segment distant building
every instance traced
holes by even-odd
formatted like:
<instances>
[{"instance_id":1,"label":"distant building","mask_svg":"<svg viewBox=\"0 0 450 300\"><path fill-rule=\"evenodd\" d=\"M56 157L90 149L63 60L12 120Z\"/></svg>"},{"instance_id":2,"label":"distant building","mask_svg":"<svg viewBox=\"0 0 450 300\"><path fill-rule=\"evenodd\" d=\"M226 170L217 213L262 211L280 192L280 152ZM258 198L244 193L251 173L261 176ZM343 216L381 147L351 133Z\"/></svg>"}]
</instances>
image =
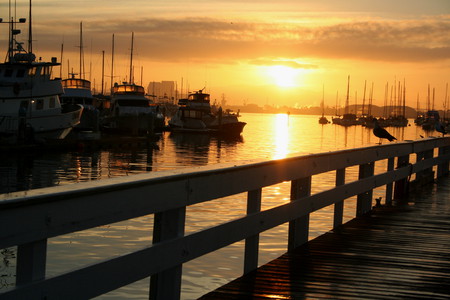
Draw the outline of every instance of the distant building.
<instances>
[{"instance_id":1,"label":"distant building","mask_svg":"<svg viewBox=\"0 0 450 300\"><path fill-rule=\"evenodd\" d=\"M147 91L149 95L150 95L154 98L156 102L169 102L173 103L175 102L177 97L177 93L175 87L175 81L162 81L160 82L151 82L149 83Z\"/></svg>"}]
</instances>

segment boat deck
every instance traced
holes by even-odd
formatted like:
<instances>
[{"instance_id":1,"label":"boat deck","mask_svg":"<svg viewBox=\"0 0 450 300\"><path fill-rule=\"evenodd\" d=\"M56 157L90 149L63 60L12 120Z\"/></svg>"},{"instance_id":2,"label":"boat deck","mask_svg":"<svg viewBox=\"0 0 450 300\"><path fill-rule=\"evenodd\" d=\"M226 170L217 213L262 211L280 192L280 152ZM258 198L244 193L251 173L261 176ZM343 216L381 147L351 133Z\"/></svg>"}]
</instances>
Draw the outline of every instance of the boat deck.
<instances>
[{"instance_id":1,"label":"boat deck","mask_svg":"<svg viewBox=\"0 0 450 300\"><path fill-rule=\"evenodd\" d=\"M346 223L337 230L325 234L263 266L245 276L239 278L220 288L205 295L199 299L313 299L327 298L334 299L450 299L450 178L444 178L435 185L431 185L410 196L407 202L377 208L370 214Z\"/></svg>"}]
</instances>

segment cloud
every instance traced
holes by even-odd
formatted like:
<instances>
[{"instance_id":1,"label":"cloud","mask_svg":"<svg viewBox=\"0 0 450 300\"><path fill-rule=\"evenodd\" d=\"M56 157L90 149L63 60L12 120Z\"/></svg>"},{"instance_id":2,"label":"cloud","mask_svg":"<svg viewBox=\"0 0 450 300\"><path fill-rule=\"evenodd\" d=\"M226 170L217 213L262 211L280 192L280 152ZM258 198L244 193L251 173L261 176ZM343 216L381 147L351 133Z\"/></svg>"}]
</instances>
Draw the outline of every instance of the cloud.
<instances>
[{"instance_id":1,"label":"cloud","mask_svg":"<svg viewBox=\"0 0 450 300\"><path fill-rule=\"evenodd\" d=\"M100 51L111 49L111 35L115 34L118 47L122 44L123 52L128 48L131 32L135 33L135 48L142 57L151 60L163 62L174 62L186 60L228 64L243 61L257 62L256 58L267 57L282 58L277 63L290 64L294 67L307 68L316 67L311 65L299 65L298 60L302 58L327 59L351 59L381 61L407 61L412 62L450 60L450 15L444 15L433 19L402 20L377 20L361 22L342 22L325 26L303 25L302 23L282 22L271 23L227 20L210 18L189 18L179 19L157 18L141 18L135 19L119 18L84 22L84 33L85 41L92 41L92 46ZM69 41L74 45L78 45L78 22L62 22L57 25L49 21L35 24L39 46L48 51L59 49L60 42L54 39Z\"/></svg>"},{"instance_id":2,"label":"cloud","mask_svg":"<svg viewBox=\"0 0 450 300\"><path fill-rule=\"evenodd\" d=\"M257 60L253 60L249 61L250 64L262 66L284 66L296 69L317 69L318 67L319 66L313 64L301 63L297 61L293 60L277 59L255 59Z\"/></svg>"}]
</instances>

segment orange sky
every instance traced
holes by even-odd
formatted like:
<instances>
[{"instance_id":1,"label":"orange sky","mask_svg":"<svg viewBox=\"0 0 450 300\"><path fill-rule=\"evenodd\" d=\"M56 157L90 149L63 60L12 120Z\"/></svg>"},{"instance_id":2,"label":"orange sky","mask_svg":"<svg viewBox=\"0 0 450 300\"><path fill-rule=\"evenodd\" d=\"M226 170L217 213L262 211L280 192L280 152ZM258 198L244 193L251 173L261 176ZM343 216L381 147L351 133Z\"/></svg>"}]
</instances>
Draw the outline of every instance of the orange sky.
<instances>
[{"instance_id":1,"label":"orange sky","mask_svg":"<svg viewBox=\"0 0 450 300\"><path fill-rule=\"evenodd\" d=\"M390 87L405 79L407 104L415 108L418 94L423 108L426 104L428 83L435 91L435 108L442 108L450 73L450 0L377 0L318 0L268 1L262 0L230 1L119 1L115 0L77 1L33 1L33 50L46 61L52 56L60 57L61 44L64 44L63 77L67 76L68 66L79 72L79 25L82 21L86 78L92 80L100 89L102 50L105 50L105 82L110 85L111 51L112 34L115 34L115 81L129 80L131 31L135 35L134 54L135 81L140 84L142 68L144 87L151 81L173 80L191 91L205 87L217 100L224 94L228 102L236 104L249 103L298 106L319 105L324 87L326 105L334 106L337 92L342 105L345 101L348 75L350 75L350 103L362 102L365 80L367 84L366 100L369 96L370 85L374 84L374 104L383 104L386 84ZM17 17L28 17L27 1L17 1ZM7 24L0 25L0 46L6 54ZM8 18L8 0L0 3L0 17Z\"/></svg>"}]
</instances>

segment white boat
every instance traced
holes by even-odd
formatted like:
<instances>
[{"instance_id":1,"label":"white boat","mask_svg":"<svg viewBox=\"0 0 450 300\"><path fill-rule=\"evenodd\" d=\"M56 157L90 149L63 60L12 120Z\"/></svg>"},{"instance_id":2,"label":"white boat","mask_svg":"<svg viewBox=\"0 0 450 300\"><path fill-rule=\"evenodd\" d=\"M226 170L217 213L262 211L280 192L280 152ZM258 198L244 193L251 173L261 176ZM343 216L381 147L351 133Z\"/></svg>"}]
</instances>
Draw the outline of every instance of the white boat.
<instances>
[{"instance_id":1,"label":"white boat","mask_svg":"<svg viewBox=\"0 0 450 300\"><path fill-rule=\"evenodd\" d=\"M79 105L61 105L59 96L64 92L60 79L51 79L52 66L58 66L56 58L52 58L51 62L36 61L36 57L30 50L30 43L27 51L15 38L21 31L15 28L17 23L25 23L25 18L18 21L13 20L6 22L10 27L10 39L6 63L0 63L0 138L2 143L17 143L39 141L47 139L63 139L80 121L83 108Z\"/></svg>"},{"instance_id":2,"label":"white boat","mask_svg":"<svg viewBox=\"0 0 450 300\"><path fill-rule=\"evenodd\" d=\"M65 105L71 104L73 105L78 104L83 107L83 112L81 117L80 122L75 129L84 130L99 131L99 124L100 112L98 108L98 100L92 95L91 88L91 82L87 80L73 77L76 74L72 74L72 78L64 79L62 81L62 85L64 90L64 94L60 95L61 103Z\"/></svg>"},{"instance_id":3,"label":"white boat","mask_svg":"<svg viewBox=\"0 0 450 300\"><path fill-rule=\"evenodd\" d=\"M226 110L224 113L220 107L217 112L213 112L210 103L210 94L205 93L201 90L190 94L187 99L180 99L178 111L175 114L168 122L170 129L174 132L188 132L209 133L234 136L241 134L246 123L238 120L239 115Z\"/></svg>"},{"instance_id":4,"label":"white boat","mask_svg":"<svg viewBox=\"0 0 450 300\"><path fill-rule=\"evenodd\" d=\"M156 130L161 130L164 125L164 118L157 105L145 95L145 91L143 87L139 85L127 83L119 84L116 83L112 90L110 117L106 118L103 124L103 130L104 130L110 133L114 133L138 135L150 133L154 132Z\"/></svg>"}]
</instances>

